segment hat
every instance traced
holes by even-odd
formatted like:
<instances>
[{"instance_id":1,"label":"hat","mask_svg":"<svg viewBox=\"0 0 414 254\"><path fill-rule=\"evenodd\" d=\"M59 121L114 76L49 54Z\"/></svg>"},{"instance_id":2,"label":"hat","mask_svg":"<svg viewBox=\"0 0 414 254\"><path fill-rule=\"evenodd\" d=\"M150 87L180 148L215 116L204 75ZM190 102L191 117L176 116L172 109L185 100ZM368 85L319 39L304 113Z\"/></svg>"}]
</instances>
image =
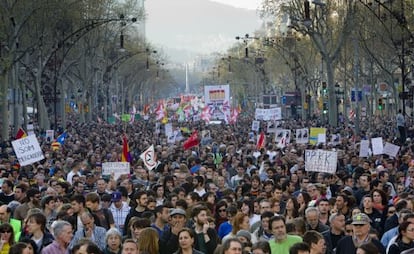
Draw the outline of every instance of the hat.
<instances>
[{"instance_id":1,"label":"hat","mask_svg":"<svg viewBox=\"0 0 414 254\"><path fill-rule=\"evenodd\" d=\"M251 235L249 231L245 230L239 230L236 235L236 237L242 237L246 238L250 243L251 240Z\"/></svg>"},{"instance_id":2,"label":"hat","mask_svg":"<svg viewBox=\"0 0 414 254\"><path fill-rule=\"evenodd\" d=\"M172 209L170 213L170 216L173 216L178 214L179 215L187 216L186 215L186 214L184 210L179 208L174 208L176 209Z\"/></svg>"},{"instance_id":3,"label":"hat","mask_svg":"<svg viewBox=\"0 0 414 254\"><path fill-rule=\"evenodd\" d=\"M359 214L354 215L352 219L352 223L350 224L355 225L361 225L370 224L371 221L367 214L361 213L357 213Z\"/></svg>"},{"instance_id":4,"label":"hat","mask_svg":"<svg viewBox=\"0 0 414 254\"><path fill-rule=\"evenodd\" d=\"M111 201L114 202L120 201L122 199L122 195L121 192L116 191L112 193L111 196Z\"/></svg>"}]
</instances>

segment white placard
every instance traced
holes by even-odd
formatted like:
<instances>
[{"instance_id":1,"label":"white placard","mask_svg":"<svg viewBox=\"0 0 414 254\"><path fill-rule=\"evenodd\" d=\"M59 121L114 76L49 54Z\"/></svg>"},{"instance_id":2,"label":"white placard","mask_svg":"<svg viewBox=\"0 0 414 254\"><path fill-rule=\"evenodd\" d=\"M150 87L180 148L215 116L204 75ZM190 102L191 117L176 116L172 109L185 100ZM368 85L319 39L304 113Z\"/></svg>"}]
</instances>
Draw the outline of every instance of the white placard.
<instances>
[{"instance_id":1,"label":"white placard","mask_svg":"<svg viewBox=\"0 0 414 254\"><path fill-rule=\"evenodd\" d=\"M369 155L369 140L361 140L360 145L359 157L368 157Z\"/></svg>"},{"instance_id":2,"label":"white placard","mask_svg":"<svg viewBox=\"0 0 414 254\"><path fill-rule=\"evenodd\" d=\"M129 175L130 173L130 163L128 162L106 162L102 164L102 175L112 175L110 174L114 173L114 179L117 180L120 176L125 174Z\"/></svg>"},{"instance_id":3,"label":"white placard","mask_svg":"<svg viewBox=\"0 0 414 254\"><path fill-rule=\"evenodd\" d=\"M14 141L12 141L12 144L13 148L21 166L25 166L41 160L44 159L44 156L39 144L39 143L35 135L31 135Z\"/></svg>"},{"instance_id":4,"label":"white placard","mask_svg":"<svg viewBox=\"0 0 414 254\"><path fill-rule=\"evenodd\" d=\"M35 135L34 129L34 125L32 124L28 124L27 127L27 135Z\"/></svg>"},{"instance_id":5,"label":"white placard","mask_svg":"<svg viewBox=\"0 0 414 254\"><path fill-rule=\"evenodd\" d=\"M52 142L54 139L54 130L46 130L46 135L45 137L48 142Z\"/></svg>"},{"instance_id":6,"label":"white placard","mask_svg":"<svg viewBox=\"0 0 414 254\"><path fill-rule=\"evenodd\" d=\"M372 138L371 140L373 155L379 155L383 153L383 142L382 137L377 137L379 138Z\"/></svg>"},{"instance_id":7,"label":"white placard","mask_svg":"<svg viewBox=\"0 0 414 254\"><path fill-rule=\"evenodd\" d=\"M383 154L386 154L392 157L397 157L398 152L400 148L401 147L388 142L386 142L384 147L383 150Z\"/></svg>"},{"instance_id":8,"label":"white placard","mask_svg":"<svg viewBox=\"0 0 414 254\"><path fill-rule=\"evenodd\" d=\"M326 133L319 133L317 139L318 140L317 143L326 143Z\"/></svg>"},{"instance_id":9,"label":"white placard","mask_svg":"<svg viewBox=\"0 0 414 254\"><path fill-rule=\"evenodd\" d=\"M308 171L321 172L333 174L336 172L337 166L337 153L336 151L314 150L306 150L305 155L305 170Z\"/></svg>"},{"instance_id":10,"label":"white placard","mask_svg":"<svg viewBox=\"0 0 414 254\"><path fill-rule=\"evenodd\" d=\"M256 120L252 121L252 131L254 131L258 132L260 127L260 122L258 121L254 121Z\"/></svg>"},{"instance_id":11,"label":"white placard","mask_svg":"<svg viewBox=\"0 0 414 254\"><path fill-rule=\"evenodd\" d=\"M276 131L276 122L274 121L267 121L267 133L275 133Z\"/></svg>"},{"instance_id":12,"label":"white placard","mask_svg":"<svg viewBox=\"0 0 414 254\"><path fill-rule=\"evenodd\" d=\"M164 127L165 127L165 134L167 137L173 134L173 128L171 123L166 123Z\"/></svg>"},{"instance_id":13,"label":"white placard","mask_svg":"<svg viewBox=\"0 0 414 254\"><path fill-rule=\"evenodd\" d=\"M296 135L295 137L296 143L301 144L305 144L309 142L309 130L308 128L305 128L301 129L296 129Z\"/></svg>"}]
</instances>

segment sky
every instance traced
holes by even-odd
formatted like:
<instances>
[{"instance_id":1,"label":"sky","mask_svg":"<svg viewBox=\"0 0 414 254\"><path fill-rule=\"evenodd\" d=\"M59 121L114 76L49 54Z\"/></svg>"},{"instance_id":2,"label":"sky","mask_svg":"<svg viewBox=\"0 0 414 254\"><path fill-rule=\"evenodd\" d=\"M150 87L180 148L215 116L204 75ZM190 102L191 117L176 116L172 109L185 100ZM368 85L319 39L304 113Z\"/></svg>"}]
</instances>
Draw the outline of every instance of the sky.
<instances>
[{"instance_id":1,"label":"sky","mask_svg":"<svg viewBox=\"0 0 414 254\"><path fill-rule=\"evenodd\" d=\"M237 42L234 37L247 34L251 34L263 24L257 12L261 0L159 0L149 0L145 2L147 15L146 24L146 35L149 42L156 47L158 52L163 52L174 62L188 61L198 54L209 54L215 52L223 52Z\"/></svg>"},{"instance_id":2,"label":"sky","mask_svg":"<svg viewBox=\"0 0 414 254\"><path fill-rule=\"evenodd\" d=\"M213 0L213 1L229 5L239 8L243 8L253 10L257 10L261 2L261 0Z\"/></svg>"}]
</instances>

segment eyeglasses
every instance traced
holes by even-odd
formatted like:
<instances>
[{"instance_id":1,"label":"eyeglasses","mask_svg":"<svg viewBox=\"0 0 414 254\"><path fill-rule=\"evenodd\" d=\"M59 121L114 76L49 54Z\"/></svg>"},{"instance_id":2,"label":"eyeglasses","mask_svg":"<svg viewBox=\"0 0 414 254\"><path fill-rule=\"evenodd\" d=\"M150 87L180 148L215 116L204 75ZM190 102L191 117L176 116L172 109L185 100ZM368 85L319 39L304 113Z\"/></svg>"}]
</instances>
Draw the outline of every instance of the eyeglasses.
<instances>
[{"instance_id":1,"label":"eyeglasses","mask_svg":"<svg viewBox=\"0 0 414 254\"><path fill-rule=\"evenodd\" d=\"M353 226L360 227L367 225L368 224L353 224Z\"/></svg>"},{"instance_id":2,"label":"eyeglasses","mask_svg":"<svg viewBox=\"0 0 414 254\"><path fill-rule=\"evenodd\" d=\"M1 231L0 232L1 233L11 233L11 230L3 230Z\"/></svg>"}]
</instances>

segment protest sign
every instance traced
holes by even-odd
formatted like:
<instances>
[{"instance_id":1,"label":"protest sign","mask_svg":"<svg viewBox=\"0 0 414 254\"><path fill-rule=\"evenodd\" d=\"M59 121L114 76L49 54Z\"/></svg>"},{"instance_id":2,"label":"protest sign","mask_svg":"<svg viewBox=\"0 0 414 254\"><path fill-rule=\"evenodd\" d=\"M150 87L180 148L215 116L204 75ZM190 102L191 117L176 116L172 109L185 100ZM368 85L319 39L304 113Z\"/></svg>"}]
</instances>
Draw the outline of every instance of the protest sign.
<instances>
[{"instance_id":1,"label":"protest sign","mask_svg":"<svg viewBox=\"0 0 414 254\"><path fill-rule=\"evenodd\" d=\"M378 137L376 138L372 138L371 140L373 155L379 155L383 153L383 142L382 137Z\"/></svg>"},{"instance_id":2,"label":"protest sign","mask_svg":"<svg viewBox=\"0 0 414 254\"><path fill-rule=\"evenodd\" d=\"M102 175L111 175L113 172L114 176L114 179L117 180L120 176L125 174L129 175L130 173L130 163L128 162L107 162L102 164Z\"/></svg>"},{"instance_id":3,"label":"protest sign","mask_svg":"<svg viewBox=\"0 0 414 254\"><path fill-rule=\"evenodd\" d=\"M11 142L20 165L23 166L29 165L33 163L41 160L44 159L44 156L39 144L39 143L35 135L31 135Z\"/></svg>"},{"instance_id":4,"label":"protest sign","mask_svg":"<svg viewBox=\"0 0 414 254\"><path fill-rule=\"evenodd\" d=\"M337 152L335 151L317 150L306 150L305 155L305 170L308 171L321 172L333 174L336 172L337 166Z\"/></svg>"},{"instance_id":5,"label":"protest sign","mask_svg":"<svg viewBox=\"0 0 414 254\"><path fill-rule=\"evenodd\" d=\"M360 145L359 157L368 157L369 155L369 140L361 140Z\"/></svg>"},{"instance_id":6,"label":"protest sign","mask_svg":"<svg viewBox=\"0 0 414 254\"><path fill-rule=\"evenodd\" d=\"M383 154L386 154L392 157L397 157L398 152L400 148L401 147L388 142L386 142L384 147L383 150Z\"/></svg>"}]
</instances>

